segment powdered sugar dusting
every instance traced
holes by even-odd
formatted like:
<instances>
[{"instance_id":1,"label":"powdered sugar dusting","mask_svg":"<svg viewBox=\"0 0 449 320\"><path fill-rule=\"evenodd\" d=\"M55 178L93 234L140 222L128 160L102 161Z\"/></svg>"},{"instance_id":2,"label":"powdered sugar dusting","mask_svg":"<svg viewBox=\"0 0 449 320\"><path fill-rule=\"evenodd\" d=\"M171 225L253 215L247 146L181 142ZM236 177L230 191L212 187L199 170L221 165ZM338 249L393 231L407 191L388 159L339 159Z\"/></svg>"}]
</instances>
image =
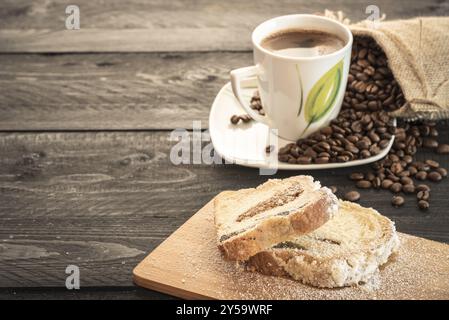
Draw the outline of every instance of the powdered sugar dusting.
<instances>
[{"instance_id":1,"label":"powdered sugar dusting","mask_svg":"<svg viewBox=\"0 0 449 320\"><path fill-rule=\"evenodd\" d=\"M179 290L180 297L207 297L219 299L449 299L449 246L431 241L401 234L401 247L381 269L378 275L367 284L337 289L319 289L286 278L262 275L258 273L246 271L242 265L224 260L217 246L211 205L209 204L199 212L143 261L137 268L136 274L141 277L192 293L188 295Z\"/></svg>"}]
</instances>

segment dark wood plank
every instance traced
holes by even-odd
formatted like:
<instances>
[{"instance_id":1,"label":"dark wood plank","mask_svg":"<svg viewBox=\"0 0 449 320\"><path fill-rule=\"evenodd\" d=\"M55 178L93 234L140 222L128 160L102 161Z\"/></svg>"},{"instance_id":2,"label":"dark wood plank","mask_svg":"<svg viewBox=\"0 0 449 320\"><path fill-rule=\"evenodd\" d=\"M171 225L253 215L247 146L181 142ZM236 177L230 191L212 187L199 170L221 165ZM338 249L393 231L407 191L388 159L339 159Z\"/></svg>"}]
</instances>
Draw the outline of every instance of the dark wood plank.
<instances>
[{"instance_id":1,"label":"dark wood plank","mask_svg":"<svg viewBox=\"0 0 449 320\"><path fill-rule=\"evenodd\" d=\"M205 129L208 125L208 116L210 107L216 94L228 80L230 69L252 64L252 53L215 53L105 54L59 55L0 55L0 130L83 130L170 129L178 127L192 127L192 120L200 120Z\"/></svg>"},{"instance_id":2,"label":"dark wood plank","mask_svg":"<svg viewBox=\"0 0 449 320\"><path fill-rule=\"evenodd\" d=\"M93 132L73 133L0 133L0 287L64 287L66 277L64 270L69 263L80 266L82 287L115 286L131 286L131 270L143 257L221 190L256 186L267 179L256 170L229 165L174 165L169 161L170 148L176 143L169 140L169 132ZM449 223L447 190L449 183L447 179L438 184L432 184L432 208L424 213L417 210L414 196L408 196L405 207L396 209L390 206L391 193L363 189L361 204L374 207L397 222L397 230L440 241L449 242ZM353 187L347 176L352 169L302 172L314 176L326 185L338 185L340 195ZM433 158L447 165L449 157L427 153L419 156ZM286 177L301 172L279 172L275 177ZM441 133L447 140L449 131L446 127Z\"/></svg>"},{"instance_id":3,"label":"dark wood plank","mask_svg":"<svg viewBox=\"0 0 449 320\"><path fill-rule=\"evenodd\" d=\"M68 290L64 288L57 287L55 288L0 288L0 300L138 300L171 300L176 298L158 292L137 287L99 287L81 288L78 290Z\"/></svg>"},{"instance_id":4,"label":"dark wood plank","mask_svg":"<svg viewBox=\"0 0 449 320\"><path fill-rule=\"evenodd\" d=\"M181 0L169 1L160 0L144 1L135 0L123 2L119 0L103 1L79 0L75 3L80 7L81 30L71 31L65 30L65 8L68 2L61 0L43 0L30 2L25 0L13 0L0 3L0 52L88 52L97 51L130 52L234 50L248 50L250 46L250 32L259 23L269 18L283 14L323 12L325 8L332 10L344 10L354 22L366 18L365 7L371 3L367 0L362 3L349 0L332 1L328 0L306 1L280 0L274 6L272 0L265 0L254 2L233 0L224 2L204 0L196 1L185 1ZM405 18L422 15L447 15L449 11L447 2L439 0L406 0L399 1L379 0L375 2L390 19Z\"/></svg>"}]
</instances>

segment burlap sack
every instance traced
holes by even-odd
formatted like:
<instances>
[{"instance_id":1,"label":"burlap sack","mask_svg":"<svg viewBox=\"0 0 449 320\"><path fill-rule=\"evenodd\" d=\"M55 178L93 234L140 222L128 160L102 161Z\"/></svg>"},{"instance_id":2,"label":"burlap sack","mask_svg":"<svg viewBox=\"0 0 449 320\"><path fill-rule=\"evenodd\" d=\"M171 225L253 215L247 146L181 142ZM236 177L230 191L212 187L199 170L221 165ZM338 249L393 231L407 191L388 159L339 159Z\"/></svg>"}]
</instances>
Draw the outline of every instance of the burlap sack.
<instances>
[{"instance_id":1,"label":"burlap sack","mask_svg":"<svg viewBox=\"0 0 449 320\"><path fill-rule=\"evenodd\" d=\"M379 23L379 28L374 30L372 21L364 21L350 26L354 36L371 36L385 52L388 59L389 66L402 89L407 102L405 106L394 112L395 116L412 119L449 119L449 17L427 17L407 20L385 21Z\"/></svg>"},{"instance_id":2,"label":"burlap sack","mask_svg":"<svg viewBox=\"0 0 449 320\"><path fill-rule=\"evenodd\" d=\"M389 66L402 89L407 103L392 115L412 120L421 119L449 119L449 17L420 17L407 20L380 21L375 29L372 21L366 20L349 26L355 36L368 36L373 38L386 54ZM343 13L326 10L324 15L339 20L344 23L348 24L349 20L345 18Z\"/></svg>"}]
</instances>

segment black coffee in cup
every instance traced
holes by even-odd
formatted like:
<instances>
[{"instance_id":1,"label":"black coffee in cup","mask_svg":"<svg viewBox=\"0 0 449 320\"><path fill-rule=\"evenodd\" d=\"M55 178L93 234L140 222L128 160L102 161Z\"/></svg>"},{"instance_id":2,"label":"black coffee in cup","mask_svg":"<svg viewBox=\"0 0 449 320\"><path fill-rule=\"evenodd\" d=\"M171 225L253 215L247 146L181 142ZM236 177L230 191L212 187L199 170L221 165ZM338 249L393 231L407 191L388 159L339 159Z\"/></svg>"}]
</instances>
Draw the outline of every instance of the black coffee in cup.
<instances>
[{"instance_id":1,"label":"black coffee in cup","mask_svg":"<svg viewBox=\"0 0 449 320\"><path fill-rule=\"evenodd\" d=\"M334 34L316 30L292 29L287 29L272 34L263 39L261 43L262 47L274 53L285 56L292 57L307 57L320 56L330 54L339 50L345 46L345 41L336 35Z\"/></svg>"}]
</instances>

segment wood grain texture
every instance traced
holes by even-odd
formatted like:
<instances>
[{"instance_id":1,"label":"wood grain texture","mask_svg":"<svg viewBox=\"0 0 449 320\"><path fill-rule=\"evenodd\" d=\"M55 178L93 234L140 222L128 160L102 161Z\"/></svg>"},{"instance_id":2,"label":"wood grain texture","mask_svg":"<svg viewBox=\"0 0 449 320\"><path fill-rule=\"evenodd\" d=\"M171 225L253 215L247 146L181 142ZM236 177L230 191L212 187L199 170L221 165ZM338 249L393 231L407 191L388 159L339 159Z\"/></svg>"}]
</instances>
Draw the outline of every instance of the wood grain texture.
<instances>
[{"instance_id":1,"label":"wood grain texture","mask_svg":"<svg viewBox=\"0 0 449 320\"><path fill-rule=\"evenodd\" d=\"M69 290L59 287L37 288L0 288L0 300L162 300L173 299L173 297L154 291L134 286L129 287L96 287L84 288L82 287L78 290Z\"/></svg>"},{"instance_id":2,"label":"wood grain texture","mask_svg":"<svg viewBox=\"0 0 449 320\"><path fill-rule=\"evenodd\" d=\"M256 170L227 165L172 165L169 160L170 147L169 132L57 132L68 130L169 130L175 127L191 128L192 120L200 120L205 129L210 106L215 95L228 78L228 70L253 63L249 40L251 30L262 21L278 15L298 12L313 13L325 9L344 10L353 21L365 18L365 8L370 2L354 3L350 0L278 1L265 0L254 2L232 0L225 2L205 0L151 0L109 1L76 0L81 10L81 31L67 31L64 24L66 0L5 0L0 2L0 52L45 52L50 54L0 55L0 131L13 131L0 134L0 288L0 298L88 299L93 298L161 298L161 294L132 288L132 267L221 190L256 186L266 180ZM390 193L362 190L361 204L375 207L396 221L401 231L449 243L448 179L433 187L431 209L425 213L417 211L413 197L408 197L405 207L396 210L390 206ZM382 1L375 2L391 18L407 18L419 15L448 15L449 6L446 0ZM310 172L326 185L339 185L340 195L354 187L346 178L350 170L338 170L329 172ZM76 263L81 269L81 292L65 291L65 266ZM428 153L420 156L433 158L447 165L449 158ZM100 52L129 52L153 52L149 54L104 54ZM276 177L285 177L295 173L282 171ZM445 128L441 134L448 139L449 129ZM39 129L56 132L38 133Z\"/></svg>"},{"instance_id":3,"label":"wood grain texture","mask_svg":"<svg viewBox=\"0 0 449 320\"><path fill-rule=\"evenodd\" d=\"M0 3L0 52L125 52L240 50L250 50L250 32L259 23L272 17L285 14L322 12L326 8L333 10L344 10L353 21L366 18L365 9L371 1L355 2L348 0L331 1L327 0L309 1L299 1L285 0L277 1L275 6L271 0L253 1L242 1L234 0L225 2L204 0L196 1L185 1L179 0L171 1L157 0L147 1L135 0L126 2L114 0L104 2L84 0L76 1L80 9L81 23L81 30L73 31L65 30L65 8L68 2L61 0L39 0L30 2L25 0L7 0ZM417 0L407 1L396 1L380 0L375 2L389 19L406 18L422 15L447 15L449 11L448 2L437 0L421 1Z\"/></svg>"},{"instance_id":4,"label":"wood grain texture","mask_svg":"<svg viewBox=\"0 0 449 320\"><path fill-rule=\"evenodd\" d=\"M207 129L209 110L215 96L223 85L228 81L230 69L252 64L252 53L223 53L214 53L113 54L53 55L0 55L0 131L49 130L118 130L191 128L193 119L202 121L202 126Z\"/></svg>"},{"instance_id":5,"label":"wood grain texture","mask_svg":"<svg viewBox=\"0 0 449 320\"><path fill-rule=\"evenodd\" d=\"M253 187L268 179L256 170L229 165L174 165L169 161L170 149L176 142L170 140L169 132L69 132L65 133L0 133L0 279L0 287L64 287L66 275L64 271L68 264L77 264L81 270L81 283L82 287L103 286L131 286L131 269L195 212L222 190ZM396 209L390 205L391 193L362 189L361 205L374 207L395 221L400 231L449 243L449 201L446 191L449 185L449 179L438 184L432 184L432 199L430 211L424 213L418 210L413 196L408 196L404 207ZM305 172L311 174L325 185L339 185L339 196L354 187L346 177L353 169ZM433 159L449 164L449 156L434 155ZM276 177L286 177L300 172L279 172Z\"/></svg>"},{"instance_id":6,"label":"wood grain texture","mask_svg":"<svg viewBox=\"0 0 449 320\"><path fill-rule=\"evenodd\" d=\"M374 284L358 287L347 287L336 290L315 288L287 278L263 275L256 272L246 272L242 266L238 267L234 261L225 261L216 244L216 232L214 224L213 200L206 205L141 262L133 271L135 284L186 299L221 299L268 300L273 299L300 300L391 299L449 299L449 245L423 239L399 233L401 245L397 254L392 255L387 263L383 266Z\"/></svg>"}]
</instances>

